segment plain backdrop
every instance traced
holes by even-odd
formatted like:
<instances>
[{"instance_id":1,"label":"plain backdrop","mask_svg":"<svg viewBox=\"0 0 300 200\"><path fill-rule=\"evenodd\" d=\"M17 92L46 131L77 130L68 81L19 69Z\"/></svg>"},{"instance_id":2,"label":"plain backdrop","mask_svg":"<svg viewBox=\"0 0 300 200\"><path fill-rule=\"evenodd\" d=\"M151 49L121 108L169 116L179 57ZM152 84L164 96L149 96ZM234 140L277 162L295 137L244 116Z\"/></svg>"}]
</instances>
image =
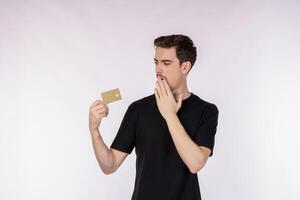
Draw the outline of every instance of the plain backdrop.
<instances>
[{"instance_id":1,"label":"plain backdrop","mask_svg":"<svg viewBox=\"0 0 300 200\"><path fill-rule=\"evenodd\" d=\"M188 77L188 89L200 97L217 105L220 113L215 145L214 154L198 174L202 198L206 200L278 200L283 199L296 200L300 199L299 183L300 179L299 147L300 143L299 112L300 92L300 1L221 1L114 1L92 0L16 1L0 0L0 190L0 200L28 199L33 200L63 200L67 199L111 200L130 199L133 191L135 174L135 152L133 151L114 174L104 176L94 156L88 126L88 112L90 104L100 97L100 92L120 87L122 100L109 105L110 112L108 117L103 119L100 130L107 145L112 143L128 105L132 102L146 96L153 94L155 85L155 73L153 40L158 36L176 33L185 34L191 37L197 47L198 55L196 63Z\"/></svg>"}]
</instances>

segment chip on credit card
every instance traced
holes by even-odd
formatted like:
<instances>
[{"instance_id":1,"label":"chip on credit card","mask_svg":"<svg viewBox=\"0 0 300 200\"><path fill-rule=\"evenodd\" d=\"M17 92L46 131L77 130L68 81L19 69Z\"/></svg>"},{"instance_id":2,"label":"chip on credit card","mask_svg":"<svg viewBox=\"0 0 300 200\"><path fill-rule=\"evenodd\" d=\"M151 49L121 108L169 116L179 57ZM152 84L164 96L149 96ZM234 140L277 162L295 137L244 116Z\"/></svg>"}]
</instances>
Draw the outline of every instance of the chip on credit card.
<instances>
[{"instance_id":1,"label":"chip on credit card","mask_svg":"<svg viewBox=\"0 0 300 200\"><path fill-rule=\"evenodd\" d=\"M119 88L117 88L115 89L109 90L101 93L102 101L104 101L106 104L111 103L116 101L121 100L121 96Z\"/></svg>"}]
</instances>

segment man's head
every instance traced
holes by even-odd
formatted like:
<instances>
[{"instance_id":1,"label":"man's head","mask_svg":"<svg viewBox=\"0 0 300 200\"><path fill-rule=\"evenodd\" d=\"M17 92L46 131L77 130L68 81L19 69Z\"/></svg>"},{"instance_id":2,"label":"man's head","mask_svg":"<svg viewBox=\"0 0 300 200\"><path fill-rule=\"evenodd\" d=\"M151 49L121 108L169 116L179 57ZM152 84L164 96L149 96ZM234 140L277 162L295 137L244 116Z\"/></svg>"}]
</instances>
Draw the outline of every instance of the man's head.
<instances>
[{"instance_id":1,"label":"man's head","mask_svg":"<svg viewBox=\"0 0 300 200\"><path fill-rule=\"evenodd\" d=\"M168 83L171 89L174 90L186 83L186 78L189 72L193 66L196 60L197 53L196 52L196 48L193 43L193 42L189 37L184 35L178 34L177 35L173 34L174 35L160 36L154 40L154 45L156 49L155 52L155 56L154 61L156 65L156 72L157 78L164 77Z\"/></svg>"}]
</instances>

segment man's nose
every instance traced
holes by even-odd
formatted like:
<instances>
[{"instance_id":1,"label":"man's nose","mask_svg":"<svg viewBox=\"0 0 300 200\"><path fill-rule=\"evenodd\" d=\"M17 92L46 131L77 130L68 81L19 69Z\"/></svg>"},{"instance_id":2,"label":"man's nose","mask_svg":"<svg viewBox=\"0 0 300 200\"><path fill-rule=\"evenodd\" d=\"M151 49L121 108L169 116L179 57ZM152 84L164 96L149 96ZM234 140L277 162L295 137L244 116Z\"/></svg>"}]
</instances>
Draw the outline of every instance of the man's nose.
<instances>
[{"instance_id":1,"label":"man's nose","mask_svg":"<svg viewBox=\"0 0 300 200\"><path fill-rule=\"evenodd\" d=\"M155 72L158 74L163 72L162 71L160 64L156 64Z\"/></svg>"}]
</instances>

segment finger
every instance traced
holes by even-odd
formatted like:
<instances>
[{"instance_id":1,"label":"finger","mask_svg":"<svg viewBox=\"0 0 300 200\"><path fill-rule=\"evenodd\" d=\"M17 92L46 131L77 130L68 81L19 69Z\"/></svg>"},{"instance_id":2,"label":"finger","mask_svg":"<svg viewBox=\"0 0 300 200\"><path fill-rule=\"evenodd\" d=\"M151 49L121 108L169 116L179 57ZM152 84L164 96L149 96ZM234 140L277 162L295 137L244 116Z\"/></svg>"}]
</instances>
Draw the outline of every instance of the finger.
<instances>
[{"instance_id":1,"label":"finger","mask_svg":"<svg viewBox=\"0 0 300 200\"><path fill-rule=\"evenodd\" d=\"M109 115L105 112L100 114L102 117L107 117Z\"/></svg>"},{"instance_id":2,"label":"finger","mask_svg":"<svg viewBox=\"0 0 300 200\"><path fill-rule=\"evenodd\" d=\"M162 95L161 87L162 86L160 86L158 81L156 81L156 85L157 91L159 95L160 99L161 98L163 94Z\"/></svg>"},{"instance_id":3,"label":"finger","mask_svg":"<svg viewBox=\"0 0 300 200\"><path fill-rule=\"evenodd\" d=\"M156 88L154 88L155 92L155 96L157 100L159 100L159 96L158 92Z\"/></svg>"},{"instance_id":4,"label":"finger","mask_svg":"<svg viewBox=\"0 0 300 200\"><path fill-rule=\"evenodd\" d=\"M109 112L109 108L107 104L104 104L107 109L107 112Z\"/></svg>"},{"instance_id":5,"label":"finger","mask_svg":"<svg viewBox=\"0 0 300 200\"><path fill-rule=\"evenodd\" d=\"M103 118L105 115L101 113L100 115L100 113L98 114L97 115L98 119Z\"/></svg>"},{"instance_id":6,"label":"finger","mask_svg":"<svg viewBox=\"0 0 300 200\"><path fill-rule=\"evenodd\" d=\"M163 79L162 83L163 82L168 95L172 94L172 92L169 86L167 81L164 79Z\"/></svg>"},{"instance_id":7,"label":"finger","mask_svg":"<svg viewBox=\"0 0 300 200\"><path fill-rule=\"evenodd\" d=\"M95 111L96 112L104 112L109 113L109 110L106 108L102 108Z\"/></svg>"},{"instance_id":8,"label":"finger","mask_svg":"<svg viewBox=\"0 0 300 200\"><path fill-rule=\"evenodd\" d=\"M97 105L92 109L98 110L96 109L105 108L105 105L101 104Z\"/></svg>"},{"instance_id":9,"label":"finger","mask_svg":"<svg viewBox=\"0 0 300 200\"><path fill-rule=\"evenodd\" d=\"M101 108L97 110L94 111L97 113L101 113L106 112L106 109L105 108Z\"/></svg>"},{"instance_id":10,"label":"finger","mask_svg":"<svg viewBox=\"0 0 300 200\"><path fill-rule=\"evenodd\" d=\"M92 111L103 107L104 106L100 103L101 104L96 104L95 106L91 107L91 109Z\"/></svg>"},{"instance_id":11,"label":"finger","mask_svg":"<svg viewBox=\"0 0 300 200\"><path fill-rule=\"evenodd\" d=\"M108 112L105 110L101 110L96 112L98 114L104 114Z\"/></svg>"},{"instance_id":12,"label":"finger","mask_svg":"<svg viewBox=\"0 0 300 200\"><path fill-rule=\"evenodd\" d=\"M103 106L108 108L108 104L103 101L101 105L103 105Z\"/></svg>"},{"instance_id":13,"label":"finger","mask_svg":"<svg viewBox=\"0 0 300 200\"><path fill-rule=\"evenodd\" d=\"M100 100L98 100L94 101L90 106L90 109L99 104L100 104Z\"/></svg>"},{"instance_id":14,"label":"finger","mask_svg":"<svg viewBox=\"0 0 300 200\"><path fill-rule=\"evenodd\" d=\"M95 107L95 111L97 111L101 109L104 109L108 114L109 112L109 107L105 104L104 104L100 106L96 108Z\"/></svg>"},{"instance_id":15,"label":"finger","mask_svg":"<svg viewBox=\"0 0 300 200\"><path fill-rule=\"evenodd\" d=\"M102 118L102 114L100 113L96 113L96 118L98 119Z\"/></svg>"},{"instance_id":16,"label":"finger","mask_svg":"<svg viewBox=\"0 0 300 200\"><path fill-rule=\"evenodd\" d=\"M105 111L103 114L104 117L107 117L108 115L107 111L106 113Z\"/></svg>"},{"instance_id":17,"label":"finger","mask_svg":"<svg viewBox=\"0 0 300 200\"><path fill-rule=\"evenodd\" d=\"M164 82L160 79L159 78L159 83L160 83L163 94L168 96L168 95Z\"/></svg>"}]
</instances>

